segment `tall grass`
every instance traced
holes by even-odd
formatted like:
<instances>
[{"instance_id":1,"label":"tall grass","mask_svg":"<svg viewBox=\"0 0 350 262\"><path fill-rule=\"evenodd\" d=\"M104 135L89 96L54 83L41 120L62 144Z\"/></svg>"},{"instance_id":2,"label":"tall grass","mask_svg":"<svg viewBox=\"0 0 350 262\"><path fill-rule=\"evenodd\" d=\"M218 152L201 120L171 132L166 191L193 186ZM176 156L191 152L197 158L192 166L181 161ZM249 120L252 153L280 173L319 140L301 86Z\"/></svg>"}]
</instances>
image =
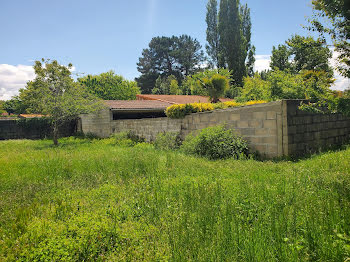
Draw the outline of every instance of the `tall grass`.
<instances>
[{"instance_id":1,"label":"tall grass","mask_svg":"<svg viewBox=\"0 0 350 262\"><path fill-rule=\"evenodd\" d=\"M230 160L212 161L202 158L190 157L177 152L158 151L148 144L139 144L133 147L116 145L114 139L94 140L68 138L60 141L61 145L57 148L51 146L51 141L0 141L0 261L121 261L286 261L344 261L350 257L350 149L322 154L297 162L260 162L252 160Z\"/></svg>"}]
</instances>

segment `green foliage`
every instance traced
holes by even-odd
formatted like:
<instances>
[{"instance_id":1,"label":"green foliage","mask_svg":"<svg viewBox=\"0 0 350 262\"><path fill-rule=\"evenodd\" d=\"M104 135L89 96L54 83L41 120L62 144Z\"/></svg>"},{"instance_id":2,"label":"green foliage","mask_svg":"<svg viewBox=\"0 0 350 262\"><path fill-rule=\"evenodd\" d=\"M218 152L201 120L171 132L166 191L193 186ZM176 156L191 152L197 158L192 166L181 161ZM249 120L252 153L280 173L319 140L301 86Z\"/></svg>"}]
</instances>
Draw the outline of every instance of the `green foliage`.
<instances>
[{"instance_id":1,"label":"green foliage","mask_svg":"<svg viewBox=\"0 0 350 262\"><path fill-rule=\"evenodd\" d=\"M236 99L239 101L258 100L268 100L291 99L307 99L313 102L321 101L328 98L331 93L330 87L334 80L328 76L328 73L321 71L313 71L309 70L302 71L298 74L294 74L287 71L281 71L276 69L268 73L266 79L267 80L262 80L260 75L256 74L253 78L249 77L244 78L245 82L240 97Z\"/></svg>"},{"instance_id":2,"label":"green foliage","mask_svg":"<svg viewBox=\"0 0 350 262\"><path fill-rule=\"evenodd\" d=\"M336 66L338 71L345 77L350 78L350 45L349 41L350 37L350 17L349 13L350 7L350 2L345 0L336 1L334 0L313 0L312 3L314 11L314 17L308 21L312 24L308 29L320 33L320 34L325 42L326 38L325 35L330 35L332 40L335 47L335 51L340 54L337 59L339 63Z\"/></svg>"},{"instance_id":3,"label":"green foliage","mask_svg":"<svg viewBox=\"0 0 350 262\"><path fill-rule=\"evenodd\" d=\"M136 79L143 93L150 93L154 87L158 77L165 78L169 76L174 75L179 83L186 77L198 71L200 65L204 59L204 54L198 41L187 35L180 35L182 36L162 37L153 37L148 48L144 49L137 65L137 69L142 75Z\"/></svg>"},{"instance_id":4,"label":"green foliage","mask_svg":"<svg viewBox=\"0 0 350 262\"><path fill-rule=\"evenodd\" d=\"M291 53L290 52L286 45L278 45L278 47L273 46L271 58L270 67L274 70L276 69L282 71L291 70L292 66L290 61L289 61Z\"/></svg>"},{"instance_id":5,"label":"green foliage","mask_svg":"<svg viewBox=\"0 0 350 262\"><path fill-rule=\"evenodd\" d=\"M31 118L25 119L27 118L21 119L17 119L16 121L17 125L28 131L32 130L33 129L40 130L39 134L40 133L45 134L49 134L51 129L52 119L48 118L40 117L42 118Z\"/></svg>"},{"instance_id":6,"label":"green foliage","mask_svg":"<svg viewBox=\"0 0 350 262\"><path fill-rule=\"evenodd\" d=\"M316 40L311 37L304 37L299 35L295 35L286 41L287 46L288 45L290 53L293 57L292 67L295 72L299 72L303 70L323 71L329 73L329 77L333 76L333 70L329 64L329 60L332 56L332 53L327 46L322 46L325 44L319 39Z\"/></svg>"},{"instance_id":7,"label":"green foliage","mask_svg":"<svg viewBox=\"0 0 350 262\"><path fill-rule=\"evenodd\" d=\"M350 204L349 193L350 180L349 171L350 148L315 156L295 162L289 161L220 160L214 161L176 152L155 150L152 146L142 143L132 147L116 146L114 138L97 140L66 138L60 140L60 146L53 148L49 140L33 141L28 140L0 141L0 261L207 261L346 261L348 256Z\"/></svg>"},{"instance_id":8,"label":"green foliage","mask_svg":"<svg viewBox=\"0 0 350 262\"><path fill-rule=\"evenodd\" d=\"M232 80L231 76L231 72L227 69L220 68L218 69L207 69L187 77L183 82L181 87L182 91L183 94L209 96L209 89L202 83L207 79L211 79L216 75L220 75L221 77L219 78L225 78L228 83ZM230 88L231 87L227 86L226 85L225 90L229 90Z\"/></svg>"},{"instance_id":9,"label":"green foliage","mask_svg":"<svg viewBox=\"0 0 350 262\"><path fill-rule=\"evenodd\" d=\"M219 68L218 62L219 50L219 43L218 22L218 12L217 7L218 5L217 0L209 0L207 4L207 8L206 21L207 24L206 37L207 42L206 47L207 54L209 55L209 62L212 68L214 67Z\"/></svg>"},{"instance_id":10,"label":"green foliage","mask_svg":"<svg viewBox=\"0 0 350 262\"><path fill-rule=\"evenodd\" d=\"M183 104L179 104L173 105L169 107L166 109L166 113L167 117L172 118L183 118L188 114L201 112L210 111L218 109L224 109L236 107L241 106L252 105L256 104L267 103L267 101L263 100L253 100L251 101L244 101L244 103L240 103L233 101L222 102L214 103L199 103Z\"/></svg>"},{"instance_id":11,"label":"green foliage","mask_svg":"<svg viewBox=\"0 0 350 262\"><path fill-rule=\"evenodd\" d=\"M350 97L341 97L336 99L336 111L343 114L344 115L346 115L350 117Z\"/></svg>"},{"instance_id":12,"label":"green foliage","mask_svg":"<svg viewBox=\"0 0 350 262\"><path fill-rule=\"evenodd\" d=\"M243 82L243 77L247 75L246 59L251 46L250 42L251 34L251 29L250 10L247 5L241 6L238 0L221 0L218 17L218 30L220 42L219 43L219 61L218 63L220 67L228 68L232 73L233 83L237 86L242 86Z\"/></svg>"},{"instance_id":13,"label":"green foliage","mask_svg":"<svg viewBox=\"0 0 350 262\"><path fill-rule=\"evenodd\" d=\"M229 83L228 79L224 76L218 74L214 74L211 78L206 78L202 79L201 83L205 88L207 91L212 103L216 103L219 102L219 98L224 96L225 92L229 87Z\"/></svg>"},{"instance_id":14,"label":"green foliage","mask_svg":"<svg viewBox=\"0 0 350 262\"><path fill-rule=\"evenodd\" d=\"M166 113L167 117L172 118L182 118L189 114L193 113L209 111L215 110L212 104L208 103L192 103L190 104L176 104L171 106L166 109Z\"/></svg>"},{"instance_id":15,"label":"green foliage","mask_svg":"<svg viewBox=\"0 0 350 262\"><path fill-rule=\"evenodd\" d=\"M121 76L117 75L112 71L108 71L110 72L102 73L99 75L88 75L84 77L78 79L78 82L82 84L91 94L95 95L101 99L106 100L136 100L136 94L139 94L140 92L136 82L127 80Z\"/></svg>"},{"instance_id":16,"label":"green foliage","mask_svg":"<svg viewBox=\"0 0 350 262\"><path fill-rule=\"evenodd\" d=\"M178 82L175 76L172 75L168 77L163 79L159 76L157 80L156 81L155 86L152 90L152 94L174 95L180 95L183 93L182 92L178 84Z\"/></svg>"},{"instance_id":17,"label":"green foliage","mask_svg":"<svg viewBox=\"0 0 350 262\"><path fill-rule=\"evenodd\" d=\"M253 77L245 77L244 80L244 85L242 89L241 93L239 97L239 101L262 100L270 100L269 87L269 83L266 81L262 80L259 74L255 74L255 76Z\"/></svg>"},{"instance_id":18,"label":"green foliage","mask_svg":"<svg viewBox=\"0 0 350 262\"><path fill-rule=\"evenodd\" d=\"M14 96L12 99L5 101L2 104L2 108L9 114L21 114L26 112L26 105L21 100L18 96ZM0 111L2 110L1 108Z\"/></svg>"},{"instance_id":19,"label":"green foliage","mask_svg":"<svg viewBox=\"0 0 350 262\"><path fill-rule=\"evenodd\" d=\"M163 132L158 134L154 142L154 146L156 149L163 150L175 150L179 148L182 143L181 137L180 137L179 133L173 132Z\"/></svg>"},{"instance_id":20,"label":"green foliage","mask_svg":"<svg viewBox=\"0 0 350 262\"><path fill-rule=\"evenodd\" d=\"M332 56L332 53L328 47L324 45L323 41L320 39L315 40L314 38L310 37L304 37L299 35L295 35L286 41L286 45L279 45L278 48L273 47L270 66L272 70L276 70L292 72L297 74L305 70L320 71L326 72L330 78L333 76L333 70L329 64L329 60Z\"/></svg>"},{"instance_id":21,"label":"green foliage","mask_svg":"<svg viewBox=\"0 0 350 262\"><path fill-rule=\"evenodd\" d=\"M116 145L121 146L128 147L132 147L140 143L144 143L144 139L140 137L133 133L134 132L128 131L130 132L122 132L116 133L112 135L112 138L115 139Z\"/></svg>"},{"instance_id":22,"label":"green foliage","mask_svg":"<svg viewBox=\"0 0 350 262\"><path fill-rule=\"evenodd\" d=\"M33 81L29 81L25 89L21 89L20 92L19 99L25 103L28 107L28 111L39 113L50 116L52 120L53 134L53 139L55 146L58 142L58 127L68 120L76 118L80 114L85 113L94 112L102 108L101 103L93 96L88 93L86 89L80 84L73 81L70 70L72 67L71 63L67 67L59 64L56 60L51 61L42 59L42 61L35 61L34 69L35 71L36 77Z\"/></svg>"},{"instance_id":23,"label":"green foliage","mask_svg":"<svg viewBox=\"0 0 350 262\"><path fill-rule=\"evenodd\" d=\"M181 147L182 150L187 153L206 157L210 159L220 159L231 158L238 159L243 157L247 155L248 147L247 142L240 137L236 135L234 131L230 129L226 129L225 126L218 126L214 127L209 127L201 130L197 136L187 136Z\"/></svg>"}]
</instances>

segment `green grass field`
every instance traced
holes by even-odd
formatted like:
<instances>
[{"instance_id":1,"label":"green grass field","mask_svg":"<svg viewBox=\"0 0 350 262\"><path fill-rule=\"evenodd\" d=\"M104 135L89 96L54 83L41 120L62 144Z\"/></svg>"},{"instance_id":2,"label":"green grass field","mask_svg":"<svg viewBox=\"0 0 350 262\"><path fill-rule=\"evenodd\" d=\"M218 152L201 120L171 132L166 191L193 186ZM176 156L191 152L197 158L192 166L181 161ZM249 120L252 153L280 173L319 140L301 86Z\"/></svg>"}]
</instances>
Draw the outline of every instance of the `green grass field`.
<instances>
[{"instance_id":1,"label":"green grass field","mask_svg":"<svg viewBox=\"0 0 350 262\"><path fill-rule=\"evenodd\" d=\"M117 146L113 139L91 140L69 138L60 140L61 146L54 148L51 141L0 141L0 261L189 261L346 261L350 256L350 148L323 154L295 162L260 162L253 160L233 160L211 161L174 152L158 151L148 144L139 144L134 147Z\"/></svg>"}]
</instances>

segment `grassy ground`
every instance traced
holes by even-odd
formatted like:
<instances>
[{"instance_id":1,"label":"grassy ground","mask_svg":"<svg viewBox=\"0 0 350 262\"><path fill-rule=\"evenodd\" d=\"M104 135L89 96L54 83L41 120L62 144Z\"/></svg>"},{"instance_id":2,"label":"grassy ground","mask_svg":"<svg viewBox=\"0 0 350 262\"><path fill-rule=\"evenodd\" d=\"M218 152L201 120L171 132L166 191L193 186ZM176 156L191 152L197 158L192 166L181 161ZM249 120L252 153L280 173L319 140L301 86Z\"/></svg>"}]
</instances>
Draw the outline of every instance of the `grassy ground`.
<instances>
[{"instance_id":1,"label":"grassy ground","mask_svg":"<svg viewBox=\"0 0 350 262\"><path fill-rule=\"evenodd\" d=\"M53 148L50 141L0 141L0 261L90 261L100 260L186 261L344 261L350 257L350 148L336 152L327 153L297 162L259 162L252 160L236 161L232 160L214 161L188 156L175 152L160 152L145 143L132 147L116 146L113 139L99 140L85 140L69 138L61 140L61 146Z\"/></svg>"}]
</instances>

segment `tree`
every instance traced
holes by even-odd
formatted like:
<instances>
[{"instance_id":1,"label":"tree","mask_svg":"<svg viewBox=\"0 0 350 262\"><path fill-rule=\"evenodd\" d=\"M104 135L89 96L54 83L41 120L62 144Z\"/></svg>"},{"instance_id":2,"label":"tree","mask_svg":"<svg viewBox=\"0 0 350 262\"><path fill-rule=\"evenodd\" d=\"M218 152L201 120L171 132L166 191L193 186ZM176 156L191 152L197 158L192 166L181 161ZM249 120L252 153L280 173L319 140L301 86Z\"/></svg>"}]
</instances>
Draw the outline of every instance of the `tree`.
<instances>
[{"instance_id":1,"label":"tree","mask_svg":"<svg viewBox=\"0 0 350 262\"><path fill-rule=\"evenodd\" d=\"M52 119L53 137L53 141L55 145L58 145L58 127L68 120L76 118L79 114L93 112L102 108L101 103L93 96L80 84L74 81L71 76L71 71L72 65L65 66L61 65L55 60L51 61L42 59L42 61L35 61L34 69L36 77L33 81L29 81L25 89L21 89L20 92L19 99L30 105L29 110L33 112L39 112L48 116Z\"/></svg>"},{"instance_id":2,"label":"tree","mask_svg":"<svg viewBox=\"0 0 350 262\"><path fill-rule=\"evenodd\" d=\"M207 91L209 96L212 103L216 103L220 101L219 98L223 96L225 92L229 87L229 82L227 78L219 74L216 74L209 78L205 78L201 80L200 79L201 83Z\"/></svg>"},{"instance_id":3,"label":"tree","mask_svg":"<svg viewBox=\"0 0 350 262\"><path fill-rule=\"evenodd\" d=\"M349 43L350 35L350 1L346 0L313 0L312 3L314 11L314 18L309 20L311 26L307 28L310 30L319 32L325 41L324 35L327 34L331 36L333 43L335 47L335 51L339 52L338 62L337 69L344 77L350 77L350 41Z\"/></svg>"},{"instance_id":4,"label":"tree","mask_svg":"<svg viewBox=\"0 0 350 262\"><path fill-rule=\"evenodd\" d=\"M263 80L257 72L253 77L245 77L244 80L244 84L241 95L238 100L242 101L261 100L269 100L269 84L268 82Z\"/></svg>"},{"instance_id":5,"label":"tree","mask_svg":"<svg viewBox=\"0 0 350 262\"><path fill-rule=\"evenodd\" d=\"M255 56L255 46L251 46L253 47L249 50L247 64L246 62L247 70L247 75L251 77L254 76L254 72Z\"/></svg>"},{"instance_id":6,"label":"tree","mask_svg":"<svg viewBox=\"0 0 350 262\"><path fill-rule=\"evenodd\" d=\"M175 76L177 80L181 83L185 76L192 74L200 69L200 65L204 59L204 55L201 50L201 46L197 40L187 35L183 35L179 37L174 36L170 37L156 37L151 40L148 48L143 50L142 57L139 58L137 70L142 74L136 80L140 87L143 93L149 93L154 88L156 80L159 76L163 77L167 77L171 75Z\"/></svg>"},{"instance_id":7,"label":"tree","mask_svg":"<svg viewBox=\"0 0 350 262\"><path fill-rule=\"evenodd\" d=\"M207 4L207 8L206 21L207 25L206 36L207 43L206 46L207 55L208 54L210 59L209 62L212 68L213 67L219 67L218 61L219 51L219 43L218 22L218 15L217 4L218 6L217 0L209 0Z\"/></svg>"},{"instance_id":8,"label":"tree","mask_svg":"<svg viewBox=\"0 0 350 262\"><path fill-rule=\"evenodd\" d=\"M226 79L227 79L228 83L232 80L231 76L231 72L227 69L220 68L218 69L208 69L197 73L187 77L186 78L183 82L181 86L182 94L192 95L196 95L209 96L208 89L207 90L203 84L204 79L210 79L215 75L220 75Z\"/></svg>"},{"instance_id":9,"label":"tree","mask_svg":"<svg viewBox=\"0 0 350 262\"><path fill-rule=\"evenodd\" d=\"M333 75L333 70L329 63L329 59L331 58L332 54L327 46L323 46L323 42L319 39L315 39L311 37L306 37L298 35L295 35L286 41L286 45L279 45L277 48L273 47L270 66L272 70L289 71L293 72L296 74L303 70L324 71L328 73L331 78Z\"/></svg>"},{"instance_id":10,"label":"tree","mask_svg":"<svg viewBox=\"0 0 350 262\"><path fill-rule=\"evenodd\" d=\"M201 48L202 48L198 40L194 39L190 36L186 35L182 35L179 37L175 37L175 45L176 43L175 49L173 52L175 60L177 65L176 69L180 71L181 75L181 78L185 77L194 73L198 71L202 62L204 61L204 54Z\"/></svg>"},{"instance_id":11,"label":"tree","mask_svg":"<svg viewBox=\"0 0 350 262\"><path fill-rule=\"evenodd\" d=\"M289 60L291 53L290 55L290 50L288 49L286 45L278 45L277 49L273 46L271 59L270 66L272 70L276 70L276 69L281 71L290 70L291 68L291 64Z\"/></svg>"},{"instance_id":12,"label":"tree","mask_svg":"<svg viewBox=\"0 0 350 262\"><path fill-rule=\"evenodd\" d=\"M141 93L135 81L130 81L125 79L121 76L117 75L112 71L108 71L110 72L103 73L99 75L88 75L84 77L78 79L78 82L85 86L87 90L91 93L104 100L132 100L136 99L136 94Z\"/></svg>"},{"instance_id":13,"label":"tree","mask_svg":"<svg viewBox=\"0 0 350 262\"><path fill-rule=\"evenodd\" d=\"M333 71L329 64L329 60L332 56L332 53L327 46L323 46L323 42L319 39L316 40L311 37L304 37L299 35L295 35L286 41L291 55L294 56L292 64L293 68L297 73L303 70L307 70L324 71L328 73L332 76L333 75Z\"/></svg>"},{"instance_id":14,"label":"tree","mask_svg":"<svg viewBox=\"0 0 350 262\"><path fill-rule=\"evenodd\" d=\"M233 84L239 86L243 85L243 77L247 75L247 71L248 67L252 67L254 64L253 58L246 64L246 60L250 51L251 59L254 53L251 44L251 27L250 10L247 5L241 6L238 0L221 0L220 3L218 26L219 43L218 48L218 63L219 67L229 68L233 75Z\"/></svg>"},{"instance_id":15,"label":"tree","mask_svg":"<svg viewBox=\"0 0 350 262\"><path fill-rule=\"evenodd\" d=\"M178 95L182 94L181 90L179 87L177 79L176 80L175 76L172 75L168 77L163 79L159 76L156 81L155 86L152 90L152 94L174 95Z\"/></svg>"},{"instance_id":16,"label":"tree","mask_svg":"<svg viewBox=\"0 0 350 262\"><path fill-rule=\"evenodd\" d=\"M26 105L20 99L18 96L13 96L12 99L5 101L4 101L2 106L5 111L9 114L21 114L26 112ZM0 109L1 111L1 107Z\"/></svg>"}]
</instances>

